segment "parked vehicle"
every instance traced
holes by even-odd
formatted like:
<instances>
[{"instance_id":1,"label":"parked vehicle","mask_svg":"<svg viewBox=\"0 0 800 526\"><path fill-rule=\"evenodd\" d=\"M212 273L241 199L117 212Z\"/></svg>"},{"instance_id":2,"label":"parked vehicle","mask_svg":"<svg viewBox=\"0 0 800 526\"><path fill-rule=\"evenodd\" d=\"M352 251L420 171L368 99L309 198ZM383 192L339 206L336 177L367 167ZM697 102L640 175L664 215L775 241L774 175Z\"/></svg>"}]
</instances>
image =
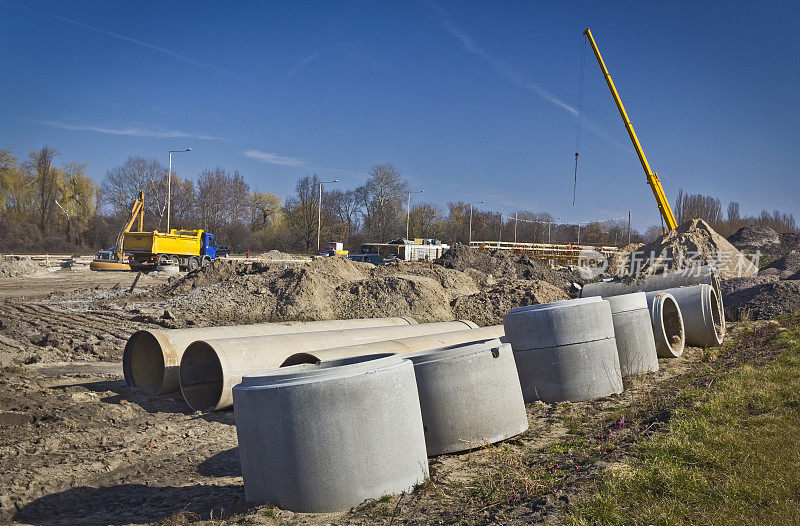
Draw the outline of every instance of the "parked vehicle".
<instances>
[{"instance_id":1,"label":"parked vehicle","mask_svg":"<svg viewBox=\"0 0 800 526\"><path fill-rule=\"evenodd\" d=\"M217 257L226 257L226 258L230 255L231 251L229 246L225 245L218 245L216 248L216 253Z\"/></svg>"},{"instance_id":2,"label":"parked vehicle","mask_svg":"<svg viewBox=\"0 0 800 526\"><path fill-rule=\"evenodd\" d=\"M213 234L200 230L180 230L172 229L170 233L150 232L127 232L124 236L124 242L125 252L129 254L130 265L145 266L177 265L183 270L194 270L210 263L217 256L215 239Z\"/></svg>"},{"instance_id":3,"label":"parked vehicle","mask_svg":"<svg viewBox=\"0 0 800 526\"><path fill-rule=\"evenodd\" d=\"M360 254L356 255L352 255L348 256L348 259L359 262L364 262L371 263L377 266L385 265L385 261L380 255L376 254Z\"/></svg>"}]
</instances>

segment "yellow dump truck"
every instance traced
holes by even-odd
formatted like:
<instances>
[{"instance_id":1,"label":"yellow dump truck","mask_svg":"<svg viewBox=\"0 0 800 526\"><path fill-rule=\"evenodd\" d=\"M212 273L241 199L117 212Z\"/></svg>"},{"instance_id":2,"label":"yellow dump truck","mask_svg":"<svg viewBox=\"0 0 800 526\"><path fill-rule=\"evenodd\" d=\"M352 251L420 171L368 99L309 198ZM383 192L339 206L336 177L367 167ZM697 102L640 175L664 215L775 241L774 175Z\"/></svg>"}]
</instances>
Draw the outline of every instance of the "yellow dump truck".
<instances>
[{"instance_id":1,"label":"yellow dump truck","mask_svg":"<svg viewBox=\"0 0 800 526\"><path fill-rule=\"evenodd\" d=\"M202 230L180 230L172 229L169 234L156 231L148 232L128 232L124 234L124 250L129 256L129 261L132 267L175 265L179 266L182 270L194 270L209 263L216 258L216 245L214 235Z\"/></svg>"}]
</instances>

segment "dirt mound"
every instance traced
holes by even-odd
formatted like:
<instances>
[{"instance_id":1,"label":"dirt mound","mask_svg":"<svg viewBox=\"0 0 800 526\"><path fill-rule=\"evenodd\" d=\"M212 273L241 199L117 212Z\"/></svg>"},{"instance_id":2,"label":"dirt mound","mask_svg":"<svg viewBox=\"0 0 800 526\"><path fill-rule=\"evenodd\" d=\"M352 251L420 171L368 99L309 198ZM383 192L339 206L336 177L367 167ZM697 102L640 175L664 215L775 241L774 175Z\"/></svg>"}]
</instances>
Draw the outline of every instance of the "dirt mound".
<instances>
[{"instance_id":1,"label":"dirt mound","mask_svg":"<svg viewBox=\"0 0 800 526\"><path fill-rule=\"evenodd\" d=\"M763 268L762 271L765 274L774 274L778 275L783 279L791 279L792 276L800 272L800 251L792 250Z\"/></svg>"},{"instance_id":2,"label":"dirt mound","mask_svg":"<svg viewBox=\"0 0 800 526\"><path fill-rule=\"evenodd\" d=\"M528 255L499 250L478 250L463 244L457 243L436 260L434 264L464 272L469 270L472 275L476 270L498 281L533 280L545 281L567 291L572 283L584 281L575 273L561 269L552 269L543 262Z\"/></svg>"},{"instance_id":3,"label":"dirt mound","mask_svg":"<svg viewBox=\"0 0 800 526\"><path fill-rule=\"evenodd\" d=\"M277 260L290 260L294 259L294 256L290 254L282 252L278 250L273 249L261 254L256 257L260 259Z\"/></svg>"},{"instance_id":4,"label":"dirt mound","mask_svg":"<svg viewBox=\"0 0 800 526\"><path fill-rule=\"evenodd\" d=\"M732 320L757 319L770 319L781 315L800 312L800 280L772 280L772 281L740 289L726 295L723 288L723 302L727 318ZM757 278L770 279L770 277L762 277Z\"/></svg>"},{"instance_id":5,"label":"dirt mound","mask_svg":"<svg viewBox=\"0 0 800 526\"><path fill-rule=\"evenodd\" d=\"M780 237L778 233L770 227L765 225L748 225L741 228L727 238L730 243L738 249L743 250L763 250L768 249L772 246L780 243Z\"/></svg>"},{"instance_id":6,"label":"dirt mound","mask_svg":"<svg viewBox=\"0 0 800 526\"><path fill-rule=\"evenodd\" d=\"M32 259L18 256L0 256L0 277L7 278L14 278L34 275L45 271L44 267L33 261Z\"/></svg>"},{"instance_id":7,"label":"dirt mound","mask_svg":"<svg viewBox=\"0 0 800 526\"><path fill-rule=\"evenodd\" d=\"M710 264L718 268L722 279L736 277L751 276L758 272L758 268L744 255L721 235L716 232L703 220L695 219L686 222L673 231L668 232L656 240L631 253L625 266L628 271L638 268L640 273L655 273L680 269L692 266Z\"/></svg>"},{"instance_id":8,"label":"dirt mound","mask_svg":"<svg viewBox=\"0 0 800 526\"><path fill-rule=\"evenodd\" d=\"M504 282L489 290L483 291L473 295L461 297L455 300L452 311L458 319L469 319L482 326L502 323L502 318L510 309L521 306L551 302L570 298L565 292L557 287L546 282L537 280L520 280L512 282Z\"/></svg>"}]
</instances>

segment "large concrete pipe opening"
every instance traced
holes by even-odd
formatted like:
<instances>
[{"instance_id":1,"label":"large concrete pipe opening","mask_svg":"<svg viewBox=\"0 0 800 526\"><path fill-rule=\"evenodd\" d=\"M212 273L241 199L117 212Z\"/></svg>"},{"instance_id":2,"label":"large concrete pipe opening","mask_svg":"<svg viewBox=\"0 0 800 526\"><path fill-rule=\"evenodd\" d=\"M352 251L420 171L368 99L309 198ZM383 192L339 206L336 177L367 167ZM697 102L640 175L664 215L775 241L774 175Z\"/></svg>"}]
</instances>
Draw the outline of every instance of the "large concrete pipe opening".
<instances>
[{"instance_id":1,"label":"large concrete pipe opening","mask_svg":"<svg viewBox=\"0 0 800 526\"><path fill-rule=\"evenodd\" d=\"M256 337L210 339L193 342L186 349L181 360L179 372L180 386L185 400L192 409L203 411L226 409L232 405L232 389L245 375L280 367L288 357L298 353L314 354L318 350L418 336L460 331L477 328L473 322L461 321L382 327L286 334L278 334ZM316 363L316 359L308 358L300 363Z\"/></svg>"},{"instance_id":2,"label":"large concrete pipe opening","mask_svg":"<svg viewBox=\"0 0 800 526\"><path fill-rule=\"evenodd\" d=\"M646 292L648 307L650 313L653 332L658 356L664 358L675 358L681 356L684 350L686 334L681 310L674 296L666 291Z\"/></svg>"},{"instance_id":3,"label":"large concrete pipe opening","mask_svg":"<svg viewBox=\"0 0 800 526\"><path fill-rule=\"evenodd\" d=\"M129 384L152 394L158 394L164 382L165 370L164 350L155 335L148 331L138 331L131 336L126 345L123 357L123 366L125 377Z\"/></svg>"},{"instance_id":4,"label":"large concrete pipe opening","mask_svg":"<svg viewBox=\"0 0 800 526\"><path fill-rule=\"evenodd\" d=\"M213 408L221 397L224 383L224 378L222 366L216 352L212 346L205 342L199 341L190 345L181 362L180 377L181 388L184 396L191 398L190 406L195 409L204 410Z\"/></svg>"},{"instance_id":5,"label":"large concrete pipe opening","mask_svg":"<svg viewBox=\"0 0 800 526\"><path fill-rule=\"evenodd\" d=\"M153 329L137 331L129 339L125 347L123 358L123 369L126 382L130 388L141 389L153 394L165 394L179 389L179 381L178 368L183 354L188 344L199 340L295 333L375 327L405 326L418 324L415 319L408 317L388 317L384 318L315 321L309 322L282 322L247 325L181 329Z\"/></svg>"}]
</instances>

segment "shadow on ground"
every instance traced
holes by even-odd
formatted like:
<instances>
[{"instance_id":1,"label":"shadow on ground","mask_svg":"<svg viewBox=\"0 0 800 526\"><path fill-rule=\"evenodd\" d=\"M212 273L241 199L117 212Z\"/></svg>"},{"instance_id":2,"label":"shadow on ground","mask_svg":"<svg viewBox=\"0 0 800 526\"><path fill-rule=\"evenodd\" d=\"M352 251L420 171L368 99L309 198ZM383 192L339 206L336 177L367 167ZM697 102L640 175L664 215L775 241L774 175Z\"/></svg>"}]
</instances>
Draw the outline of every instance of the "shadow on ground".
<instances>
[{"instance_id":1,"label":"shadow on ground","mask_svg":"<svg viewBox=\"0 0 800 526\"><path fill-rule=\"evenodd\" d=\"M239 451L238 447L235 447L212 456L200 463L197 467L198 472L203 475L213 477L241 477L242 475Z\"/></svg>"},{"instance_id":2,"label":"shadow on ground","mask_svg":"<svg viewBox=\"0 0 800 526\"><path fill-rule=\"evenodd\" d=\"M193 513L204 519L223 517L243 511L246 507L244 500L244 489L242 485L196 485L180 487L161 487L136 484L124 484L103 488L79 487L42 497L22 507L13 520L35 525L70 524L142 524L156 522L182 512Z\"/></svg>"}]
</instances>

